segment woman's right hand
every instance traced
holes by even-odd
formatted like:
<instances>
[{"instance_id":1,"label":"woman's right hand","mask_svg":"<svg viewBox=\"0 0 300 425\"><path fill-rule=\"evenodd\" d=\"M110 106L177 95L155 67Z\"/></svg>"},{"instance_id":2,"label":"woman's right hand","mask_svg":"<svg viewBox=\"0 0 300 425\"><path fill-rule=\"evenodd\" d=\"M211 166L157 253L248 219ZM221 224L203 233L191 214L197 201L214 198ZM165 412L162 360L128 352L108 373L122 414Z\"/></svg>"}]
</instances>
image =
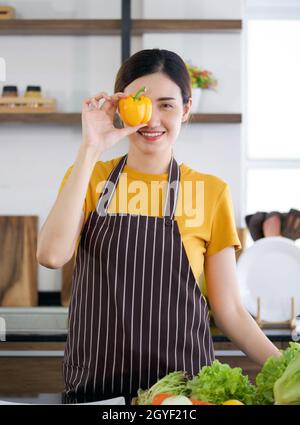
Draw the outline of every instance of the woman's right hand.
<instances>
[{"instance_id":1,"label":"woman's right hand","mask_svg":"<svg viewBox=\"0 0 300 425\"><path fill-rule=\"evenodd\" d=\"M96 156L101 154L107 150L122 139L134 133L147 124L143 124L133 127L127 127L120 129L115 128L113 124L118 105L119 98L128 97L124 93L120 92L110 96L106 92L101 92L92 97L84 100L82 110L82 120L83 146L86 147L91 148L94 152ZM99 108L100 102L104 99L104 103Z\"/></svg>"}]
</instances>

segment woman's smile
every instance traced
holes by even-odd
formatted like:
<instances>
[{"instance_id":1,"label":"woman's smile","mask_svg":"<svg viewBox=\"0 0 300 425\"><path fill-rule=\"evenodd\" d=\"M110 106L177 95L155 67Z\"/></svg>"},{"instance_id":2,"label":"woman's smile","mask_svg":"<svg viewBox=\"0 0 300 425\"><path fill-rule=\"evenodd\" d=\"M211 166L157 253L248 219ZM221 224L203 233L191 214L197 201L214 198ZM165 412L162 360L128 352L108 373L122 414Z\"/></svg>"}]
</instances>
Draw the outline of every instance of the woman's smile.
<instances>
[{"instance_id":1,"label":"woman's smile","mask_svg":"<svg viewBox=\"0 0 300 425\"><path fill-rule=\"evenodd\" d=\"M165 131L161 131L153 130L154 131L144 130L143 129L138 131L141 137L147 141L154 142L160 140L161 140L165 133Z\"/></svg>"}]
</instances>

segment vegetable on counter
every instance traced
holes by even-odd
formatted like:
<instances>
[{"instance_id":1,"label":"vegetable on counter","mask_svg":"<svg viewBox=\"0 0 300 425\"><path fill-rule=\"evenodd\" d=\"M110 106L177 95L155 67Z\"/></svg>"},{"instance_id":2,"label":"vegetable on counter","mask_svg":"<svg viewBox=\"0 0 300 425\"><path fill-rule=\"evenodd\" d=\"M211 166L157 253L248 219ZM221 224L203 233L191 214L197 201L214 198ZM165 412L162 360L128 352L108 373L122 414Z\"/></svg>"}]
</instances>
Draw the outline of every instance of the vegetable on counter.
<instances>
[{"instance_id":1,"label":"vegetable on counter","mask_svg":"<svg viewBox=\"0 0 300 425\"><path fill-rule=\"evenodd\" d=\"M255 397L255 388L249 381L248 376L242 375L242 368L232 368L227 364L223 364L216 360L209 366L203 367L197 375L187 383L187 388L189 389L191 398L218 404L222 404L229 400L237 400L245 404L253 404Z\"/></svg>"},{"instance_id":2,"label":"vegetable on counter","mask_svg":"<svg viewBox=\"0 0 300 425\"><path fill-rule=\"evenodd\" d=\"M214 403L207 402L200 400L190 399L193 405L214 405Z\"/></svg>"},{"instance_id":3,"label":"vegetable on counter","mask_svg":"<svg viewBox=\"0 0 300 425\"><path fill-rule=\"evenodd\" d=\"M172 395L188 395L188 391L186 385L188 379L186 374L182 371L176 371L170 373L158 381L152 386L146 390L138 389L137 405L151 405L154 400L155 402L155 397L164 393L168 393L168 396Z\"/></svg>"},{"instance_id":4,"label":"vegetable on counter","mask_svg":"<svg viewBox=\"0 0 300 425\"><path fill-rule=\"evenodd\" d=\"M120 99L118 104L120 115L124 123L130 126L134 126L145 123L145 124L151 119L152 111L152 102L150 98L141 94L145 92L146 88L144 86L138 90L136 94L132 94L125 98Z\"/></svg>"},{"instance_id":5,"label":"vegetable on counter","mask_svg":"<svg viewBox=\"0 0 300 425\"><path fill-rule=\"evenodd\" d=\"M165 399L161 404L162 405L191 405L193 404L189 398L185 396L179 395L175 396L172 396Z\"/></svg>"},{"instance_id":6,"label":"vegetable on counter","mask_svg":"<svg viewBox=\"0 0 300 425\"><path fill-rule=\"evenodd\" d=\"M161 405L163 401L167 398L168 398L173 395L170 393L159 393L161 394L157 394L152 400L151 404L154 405Z\"/></svg>"},{"instance_id":7,"label":"vegetable on counter","mask_svg":"<svg viewBox=\"0 0 300 425\"><path fill-rule=\"evenodd\" d=\"M288 366L296 357L300 352L300 344L295 342L289 342L290 347L282 351L281 357L269 357L266 361L262 368L261 372L259 372L256 378L257 396L256 400L256 404L274 404L274 391L273 391L275 383L284 373Z\"/></svg>"},{"instance_id":8,"label":"vegetable on counter","mask_svg":"<svg viewBox=\"0 0 300 425\"><path fill-rule=\"evenodd\" d=\"M274 387L274 394L275 404L300 404L300 352L297 352L293 360L289 364L280 378L275 382Z\"/></svg>"},{"instance_id":9,"label":"vegetable on counter","mask_svg":"<svg viewBox=\"0 0 300 425\"><path fill-rule=\"evenodd\" d=\"M244 405L244 403L243 403L238 400L228 400L222 403L224 405Z\"/></svg>"},{"instance_id":10,"label":"vegetable on counter","mask_svg":"<svg viewBox=\"0 0 300 425\"><path fill-rule=\"evenodd\" d=\"M137 404L168 405L168 404L207 405L217 404L221 405L282 404L300 404L300 343L290 342L288 348L281 351L281 357L269 357L256 377L256 387L250 383L247 375L243 375L241 368L231 367L227 364L223 364L216 360L209 366L204 367L191 380L185 371L171 372L157 382L148 390L138 389L138 395Z\"/></svg>"}]
</instances>

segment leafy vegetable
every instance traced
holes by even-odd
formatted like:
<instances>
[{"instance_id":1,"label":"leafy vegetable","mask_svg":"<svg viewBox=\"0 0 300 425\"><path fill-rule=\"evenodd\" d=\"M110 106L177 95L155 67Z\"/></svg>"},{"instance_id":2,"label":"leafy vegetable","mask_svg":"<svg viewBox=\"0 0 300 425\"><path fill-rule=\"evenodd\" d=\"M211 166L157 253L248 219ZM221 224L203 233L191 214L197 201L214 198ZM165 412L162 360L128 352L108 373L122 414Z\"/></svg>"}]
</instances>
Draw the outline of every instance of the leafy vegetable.
<instances>
[{"instance_id":1,"label":"leafy vegetable","mask_svg":"<svg viewBox=\"0 0 300 425\"><path fill-rule=\"evenodd\" d=\"M232 368L227 364L222 364L216 359L211 366L203 367L199 373L192 380L187 383L187 388L189 389L191 398L214 403L221 404L227 400L232 399L236 399L246 404L252 404L255 397L255 388L249 381L248 376L243 376L241 368Z\"/></svg>"},{"instance_id":2,"label":"leafy vegetable","mask_svg":"<svg viewBox=\"0 0 300 425\"><path fill-rule=\"evenodd\" d=\"M274 389L274 398L276 404L285 404L300 403L300 351L295 356L294 360L291 361L280 378L275 382Z\"/></svg>"},{"instance_id":3,"label":"leafy vegetable","mask_svg":"<svg viewBox=\"0 0 300 425\"><path fill-rule=\"evenodd\" d=\"M161 379L153 385L150 389L146 390L138 389L138 399L137 401L139 405L150 405L155 396L161 393L169 393L173 395L188 395L186 384L188 379L186 373L182 371L176 371L170 373Z\"/></svg>"},{"instance_id":4,"label":"leafy vegetable","mask_svg":"<svg viewBox=\"0 0 300 425\"><path fill-rule=\"evenodd\" d=\"M282 376L289 364L293 361L300 351L300 344L293 342L289 342L290 347L283 351L281 357L271 357L267 359L262 369L259 373L256 378L257 394L256 400L256 404L274 404L274 397L273 388L276 381Z\"/></svg>"}]
</instances>

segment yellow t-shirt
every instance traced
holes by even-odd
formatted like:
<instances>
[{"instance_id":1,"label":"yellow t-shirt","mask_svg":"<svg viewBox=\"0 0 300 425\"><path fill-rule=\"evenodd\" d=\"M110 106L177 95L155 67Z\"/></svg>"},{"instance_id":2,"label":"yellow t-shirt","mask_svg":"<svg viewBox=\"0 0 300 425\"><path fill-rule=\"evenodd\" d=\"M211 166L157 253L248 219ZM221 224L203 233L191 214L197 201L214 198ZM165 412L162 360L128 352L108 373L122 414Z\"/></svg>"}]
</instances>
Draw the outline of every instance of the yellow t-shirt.
<instances>
[{"instance_id":1,"label":"yellow t-shirt","mask_svg":"<svg viewBox=\"0 0 300 425\"><path fill-rule=\"evenodd\" d=\"M180 164L181 177L175 216L190 265L194 275L202 290L206 293L203 283L203 269L205 256L212 255L226 247L232 246L238 251L241 247L235 224L232 203L228 184L218 177L193 170L184 164ZM130 167L126 164L121 175L114 195L108 209L108 213L128 213L162 217L168 174L145 174ZM105 162L99 161L95 164L89 183L83 207L86 222L90 213L95 210L99 196L110 173L122 157L118 157ZM72 170L73 164L67 171L61 183L59 191L61 190ZM80 237L75 248L77 252Z\"/></svg>"}]
</instances>

